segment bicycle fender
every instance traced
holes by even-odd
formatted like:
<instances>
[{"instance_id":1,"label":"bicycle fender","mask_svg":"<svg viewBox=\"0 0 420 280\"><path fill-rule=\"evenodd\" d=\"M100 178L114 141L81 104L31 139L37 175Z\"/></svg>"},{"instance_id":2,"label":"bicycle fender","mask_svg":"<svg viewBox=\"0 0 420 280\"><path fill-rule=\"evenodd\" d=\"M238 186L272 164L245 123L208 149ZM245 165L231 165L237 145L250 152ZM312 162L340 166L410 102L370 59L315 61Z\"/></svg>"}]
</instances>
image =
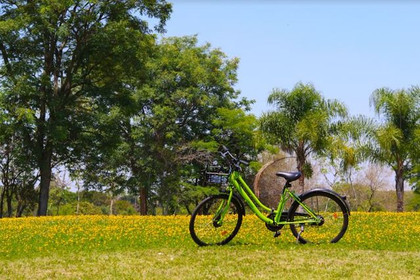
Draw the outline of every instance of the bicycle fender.
<instances>
[{"instance_id":1,"label":"bicycle fender","mask_svg":"<svg viewBox=\"0 0 420 280\"><path fill-rule=\"evenodd\" d=\"M328 189L321 188L317 188L308 191L300 195L299 198L303 198L302 197L311 193L318 192L322 192L327 193L336 197L337 198L344 204L348 215L350 215L350 208L345 196L342 196L332 190Z\"/></svg>"}]
</instances>

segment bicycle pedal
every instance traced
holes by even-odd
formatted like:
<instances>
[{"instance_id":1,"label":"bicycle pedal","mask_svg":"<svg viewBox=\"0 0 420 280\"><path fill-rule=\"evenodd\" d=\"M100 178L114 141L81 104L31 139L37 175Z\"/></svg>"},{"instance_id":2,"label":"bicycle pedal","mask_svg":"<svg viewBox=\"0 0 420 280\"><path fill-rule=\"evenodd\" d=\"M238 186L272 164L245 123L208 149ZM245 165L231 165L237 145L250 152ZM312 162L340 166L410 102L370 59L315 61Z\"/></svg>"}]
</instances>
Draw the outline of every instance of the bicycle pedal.
<instances>
[{"instance_id":1,"label":"bicycle pedal","mask_svg":"<svg viewBox=\"0 0 420 280\"><path fill-rule=\"evenodd\" d=\"M273 236L275 238L276 238L281 235L281 232L280 231L276 231Z\"/></svg>"}]
</instances>

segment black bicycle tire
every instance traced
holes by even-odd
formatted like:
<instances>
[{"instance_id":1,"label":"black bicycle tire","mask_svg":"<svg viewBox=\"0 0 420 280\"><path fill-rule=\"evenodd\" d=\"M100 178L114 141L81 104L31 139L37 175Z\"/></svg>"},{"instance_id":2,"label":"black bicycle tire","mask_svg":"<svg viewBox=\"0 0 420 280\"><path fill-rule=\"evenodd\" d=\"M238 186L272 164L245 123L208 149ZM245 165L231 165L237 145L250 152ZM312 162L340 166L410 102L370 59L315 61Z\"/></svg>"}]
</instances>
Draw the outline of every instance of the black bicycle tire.
<instances>
[{"instance_id":1,"label":"black bicycle tire","mask_svg":"<svg viewBox=\"0 0 420 280\"><path fill-rule=\"evenodd\" d=\"M304 202L307 199L312 197L319 196L327 197L331 199L338 204L343 214L343 218L344 218L342 227L338 235L333 238L329 243L335 243L339 241L343 237L346 232L348 228L349 221L348 217L349 215L347 207L343 201L336 195L332 193L320 190L315 191L304 194L300 197L300 201ZM300 243L305 244L309 241L299 235L294 224L290 224L290 228L293 234L298 240ZM300 204L296 201L294 201L291 206L289 210L289 221L293 221L294 214Z\"/></svg>"},{"instance_id":2,"label":"black bicycle tire","mask_svg":"<svg viewBox=\"0 0 420 280\"><path fill-rule=\"evenodd\" d=\"M234 229L230 235L225 239L220 242L214 244L210 244L206 243L199 238L195 232L194 227L195 219L201 208L212 199L228 199L228 194L216 194L218 195L213 195L206 198L200 202L194 210L191 216L189 227L190 234L194 242L200 246L215 245L224 245L231 241L235 237L239 230L241 226L243 217L241 205L239 201L234 197L232 197L231 202L235 205L237 212L238 218Z\"/></svg>"}]
</instances>

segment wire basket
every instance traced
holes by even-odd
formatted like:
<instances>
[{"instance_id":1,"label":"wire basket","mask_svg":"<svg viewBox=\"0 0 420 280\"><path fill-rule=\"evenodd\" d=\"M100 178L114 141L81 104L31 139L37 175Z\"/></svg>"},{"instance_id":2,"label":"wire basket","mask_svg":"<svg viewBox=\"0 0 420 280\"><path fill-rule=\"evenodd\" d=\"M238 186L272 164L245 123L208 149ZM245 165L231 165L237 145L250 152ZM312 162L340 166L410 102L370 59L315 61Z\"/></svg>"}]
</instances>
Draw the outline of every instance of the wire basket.
<instances>
[{"instance_id":1,"label":"wire basket","mask_svg":"<svg viewBox=\"0 0 420 280\"><path fill-rule=\"evenodd\" d=\"M205 171L206 179L206 183L209 185L223 186L227 184L228 183L228 179L229 173L223 170L223 168L219 166L208 166L206 172Z\"/></svg>"}]
</instances>

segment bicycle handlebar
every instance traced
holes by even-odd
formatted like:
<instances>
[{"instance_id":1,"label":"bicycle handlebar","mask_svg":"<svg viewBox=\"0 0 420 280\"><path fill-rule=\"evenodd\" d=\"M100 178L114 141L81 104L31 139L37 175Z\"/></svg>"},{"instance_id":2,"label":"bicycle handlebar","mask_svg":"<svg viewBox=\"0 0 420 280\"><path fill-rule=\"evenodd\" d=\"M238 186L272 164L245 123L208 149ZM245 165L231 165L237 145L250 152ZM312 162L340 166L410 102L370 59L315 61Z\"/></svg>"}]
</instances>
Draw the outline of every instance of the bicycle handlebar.
<instances>
[{"instance_id":1,"label":"bicycle handlebar","mask_svg":"<svg viewBox=\"0 0 420 280\"><path fill-rule=\"evenodd\" d=\"M241 165L249 166L249 162L242 160L238 159L232 155L227 147L222 145L219 149L219 152L223 158L228 160L229 164L234 165L237 170L241 170L240 164Z\"/></svg>"}]
</instances>

